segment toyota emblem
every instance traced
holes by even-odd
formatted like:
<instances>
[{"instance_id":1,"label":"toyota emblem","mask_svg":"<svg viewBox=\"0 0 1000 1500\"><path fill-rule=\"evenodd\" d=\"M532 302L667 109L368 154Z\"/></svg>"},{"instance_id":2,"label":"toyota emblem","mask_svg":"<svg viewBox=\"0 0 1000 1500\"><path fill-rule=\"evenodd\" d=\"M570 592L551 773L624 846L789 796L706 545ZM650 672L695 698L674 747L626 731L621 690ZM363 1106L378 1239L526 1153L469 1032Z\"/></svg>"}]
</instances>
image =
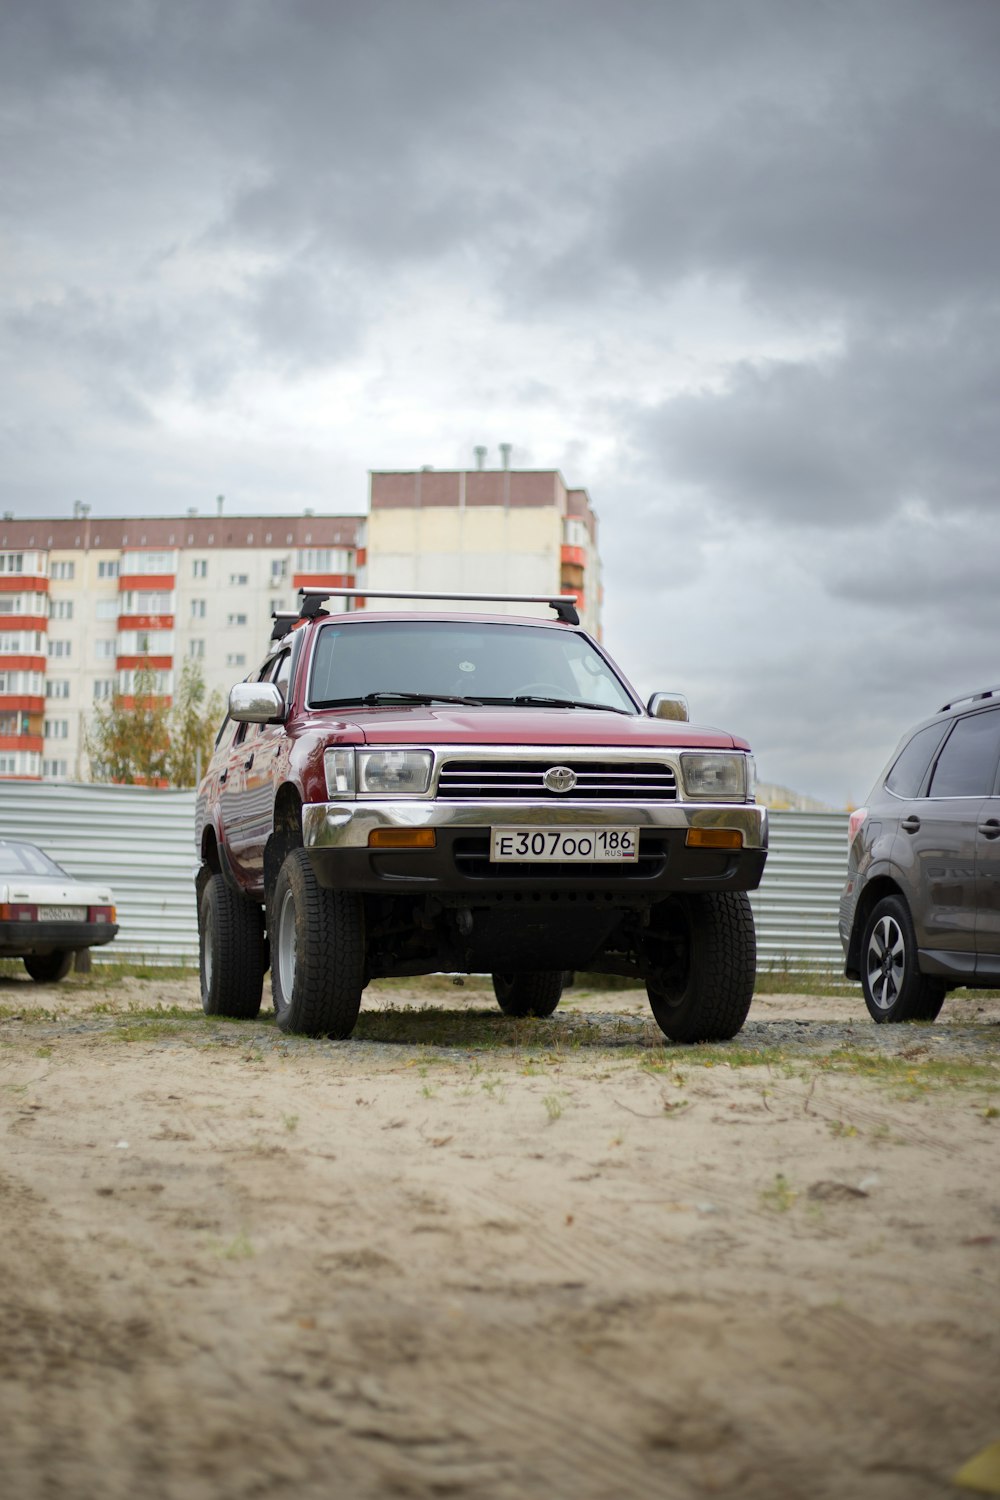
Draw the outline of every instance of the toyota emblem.
<instances>
[{"instance_id":1,"label":"toyota emblem","mask_svg":"<svg viewBox=\"0 0 1000 1500\"><path fill-rule=\"evenodd\" d=\"M563 794L570 792L577 784L577 775L571 768L564 766L556 766L547 770L542 778L544 787L551 792Z\"/></svg>"}]
</instances>

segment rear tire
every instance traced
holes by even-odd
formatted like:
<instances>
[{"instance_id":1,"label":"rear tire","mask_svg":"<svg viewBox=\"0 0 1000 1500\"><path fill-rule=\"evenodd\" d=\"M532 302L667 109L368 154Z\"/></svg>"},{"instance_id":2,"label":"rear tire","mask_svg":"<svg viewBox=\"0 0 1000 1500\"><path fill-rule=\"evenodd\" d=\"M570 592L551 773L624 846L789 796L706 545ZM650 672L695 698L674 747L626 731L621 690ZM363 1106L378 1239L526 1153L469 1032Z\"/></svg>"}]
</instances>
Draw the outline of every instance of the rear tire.
<instances>
[{"instance_id":1,"label":"rear tire","mask_svg":"<svg viewBox=\"0 0 1000 1500\"><path fill-rule=\"evenodd\" d=\"M682 898L670 909L671 930L677 927L680 939L680 957L670 971L647 979L647 993L654 1018L666 1037L674 1042L692 1043L729 1040L739 1032L749 1012L756 979L756 942L752 910L746 892L722 892Z\"/></svg>"},{"instance_id":2,"label":"rear tire","mask_svg":"<svg viewBox=\"0 0 1000 1500\"><path fill-rule=\"evenodd\" d=\"M57 951L49 954L25 956L22 961L29 976L37 983L51 983L60 981L68 974L73 962L73 952Z\"/></svg>"},{"instance_id":3,"label":"rear tire","mask_svg":"<svg viewBox=\"0 0 1000 1500\"><path fill-rule=\"evenodd\" d=\"M507 1015L515 1017L531 1016L540 1018L550 1016L558 1006L562 993L565 976L564 971L536 971L524 973L495 973L491 975L495 995L502 1011Z\"/></svg>"},{"instance_id":4,"label":"rear tire","mask_svg":"<svg viewBox=\"0 0 1000 1500\"><path fill-rule=\"evenodd\" d=\"M327 890L319 885L304 849L297 848L288 853L277 876L269 904L273 925L270 949L273 999L278 1025L283 1031L311 1036L349 1037L357 1021L365 982L364 906L357 893Z\"/></svg>"},{"instance_id":5,"label":"rear tire","mask_svg":"<svg viewBox=\"0 0 1000 1500\"><path fill-rule=\"evenodd\" d=\"M205 1014L252 1020L259 1014L266 961L263 914L261 908L237 894L217 872L205 883L199 906L199 962L202 1004Z\"/></svg>"},{"instance_id":6,"label":"rear tire","mask_svg":"<svg viewBox=\"0 0 1000 1500\"><path fill-rule=\"evenodd\" d=\"M946 994L945 982L933 976L925 976L919 971L916 935L907 905L901 897L887 896L875 905L865 925L861 950L861 982L868 1012L877 1023L892 1023L908 1021L933 1021L941 1010Z\"/></svg>"}]
</instances>

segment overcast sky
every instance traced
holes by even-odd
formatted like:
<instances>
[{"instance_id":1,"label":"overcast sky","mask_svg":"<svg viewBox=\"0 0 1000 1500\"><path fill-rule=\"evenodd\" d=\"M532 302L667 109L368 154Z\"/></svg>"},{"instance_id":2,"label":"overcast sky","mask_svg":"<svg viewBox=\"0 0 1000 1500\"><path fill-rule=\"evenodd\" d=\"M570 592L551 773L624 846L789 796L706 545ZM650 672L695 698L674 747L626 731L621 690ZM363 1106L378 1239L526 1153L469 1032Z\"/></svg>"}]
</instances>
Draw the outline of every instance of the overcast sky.
<instances>
[{"instance_id":1,"label":"overcast sky","mask_svg":"<svg viewBox=\"0 0 1000 1500\"><path fill-rule=\"evenodd\" d=\"M0 10L1 270L0 506L16 515L68 515L80 499L97 515L181 513L225 494L229 512L364 511L368 469L471 466L473 445L512 442L514 467L554 467L589 492L600 518L607 644L641 687L686 690L695 717L748 735L762 776L840 805L863 798L903 729L961 690L1000 682L1000 7L996 0L205 0L10 0Z\"/></svg>"}]
</instances>

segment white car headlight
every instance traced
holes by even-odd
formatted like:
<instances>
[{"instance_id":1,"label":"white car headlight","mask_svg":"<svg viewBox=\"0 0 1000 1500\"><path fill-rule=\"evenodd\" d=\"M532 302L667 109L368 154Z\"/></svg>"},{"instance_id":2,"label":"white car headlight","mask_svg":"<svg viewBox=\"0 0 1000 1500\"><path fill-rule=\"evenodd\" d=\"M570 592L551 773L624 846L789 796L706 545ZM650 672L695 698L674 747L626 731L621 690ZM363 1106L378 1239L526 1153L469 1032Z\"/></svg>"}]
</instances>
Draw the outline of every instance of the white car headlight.
<instances>
[{"instance_id":1,"label":"white car headlight","mask_svg":"<svg viewBox=\"0 0 1000 1500\"><path fill-rule=\"evenodd\" d=\"M357 796L404 795L420 795L426 792L430 784L433 759L431 751L391 749L387 750L357 750Z\"/></svg>"},{"instance_id":2,"label":"white car headlight","mask_svg":"<svg viewBox=\"0 0 1000 1500\"><path fill-rule=\"evenodd\" d=\"M747 794L747 776L746 757L739 753L706 752L702 753L683 753L680 758L685 793L688 798L718 801L745 801Z\"/></svg>"},{"instance_id":3,"label":"white car headlight","mask_svg":"<svg viewBox=\"0 0 1000 1500\"><path fill-rule=\"evenodd\" d=\"M355 761L355 753L353 748L336 749L328 748L324 755L324 765L328 796L333 799L354 798L356 782Z\"/></svg>"}]
</instances>

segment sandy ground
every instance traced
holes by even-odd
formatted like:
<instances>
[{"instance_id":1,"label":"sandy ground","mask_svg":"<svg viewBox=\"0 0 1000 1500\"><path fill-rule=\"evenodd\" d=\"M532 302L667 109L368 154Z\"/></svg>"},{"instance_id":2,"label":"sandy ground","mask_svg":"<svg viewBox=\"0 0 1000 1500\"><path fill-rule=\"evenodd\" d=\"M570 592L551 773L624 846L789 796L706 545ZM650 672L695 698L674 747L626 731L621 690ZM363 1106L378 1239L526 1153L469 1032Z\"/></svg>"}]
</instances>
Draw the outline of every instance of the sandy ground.
<instances>
[{"instance_id":1,"label":"sandy ground","mask_svg":"<svg viewBox=\"0 0 1000 1500\"><path fill-rule=\"evenodd\" d=\"M758 997L740 1047L665 1048L637 992L570 993L552 1022L509 1023L477 987L374 991L355 1040L345 1044L282 1038L269 1019L234 1024L202 1019L192 981L73 982L49 988L0 979L0 1250L0 1488L10 1497L431 1497L745 1497L749 1500L963 1496L951 1479L965 1459L1000 1437L1000 1001L950 1002L934 1027L873 1028L857 998Z\"/></svg>"}]
</instances>

